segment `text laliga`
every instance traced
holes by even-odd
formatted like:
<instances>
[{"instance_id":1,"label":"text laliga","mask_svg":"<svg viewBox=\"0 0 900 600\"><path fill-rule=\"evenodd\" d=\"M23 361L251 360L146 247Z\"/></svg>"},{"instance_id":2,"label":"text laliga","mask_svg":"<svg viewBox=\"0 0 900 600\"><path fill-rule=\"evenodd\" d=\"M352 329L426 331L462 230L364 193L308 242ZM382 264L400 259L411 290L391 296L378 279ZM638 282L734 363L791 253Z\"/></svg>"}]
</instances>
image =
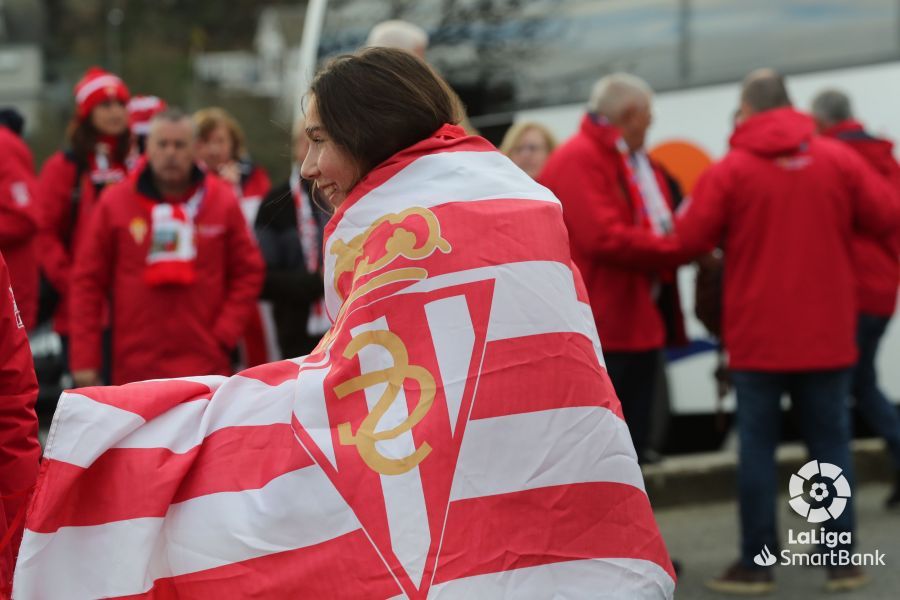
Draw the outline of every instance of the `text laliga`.
<instances>
[{"instance_id":1,"label":"text laliga","mask_svg":"<svg viewBox=\"0 0 900 600\"><path fill-rule=\"evenodd\" d=\"M838 544L845 545L850 545L852 541L852 536L850 532L844 532L826 531L824 527L818 530L800 531L795 535L793 529L789 529L789 533L788 540L790 544L811 544L824 545L829 548L835 548Z\"/></svg>"}]
</instances>

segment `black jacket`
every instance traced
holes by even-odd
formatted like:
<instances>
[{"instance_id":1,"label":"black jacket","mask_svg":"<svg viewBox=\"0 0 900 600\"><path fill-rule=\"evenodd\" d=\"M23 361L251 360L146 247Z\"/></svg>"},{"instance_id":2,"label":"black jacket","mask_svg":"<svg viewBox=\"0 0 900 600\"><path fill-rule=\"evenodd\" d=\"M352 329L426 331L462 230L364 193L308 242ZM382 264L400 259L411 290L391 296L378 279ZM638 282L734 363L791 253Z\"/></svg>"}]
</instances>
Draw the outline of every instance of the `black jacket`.
<instances>
[{"instance_id":1,"label":"black jacket","mask_svg":"<svg viewBox=\"0 0 900 600\"><path fill-rule=\"evenodd\" d=\"M296 210L287 182L273 188L267 195L260 206L255 223L256 236L266 263L266 275L261 298L272 302L279 344L283 357L292 358L308 354L318 342L320 338L307 335L307 323L310 307L323 296L323 282L321 271L314 273L308 272L299 236ZM314 205L313 212L318 225L319 236L318 245L322 246L324 227L330 216ZM310 188L303 182L308 194Z\"/></svg>"}]
</instances>

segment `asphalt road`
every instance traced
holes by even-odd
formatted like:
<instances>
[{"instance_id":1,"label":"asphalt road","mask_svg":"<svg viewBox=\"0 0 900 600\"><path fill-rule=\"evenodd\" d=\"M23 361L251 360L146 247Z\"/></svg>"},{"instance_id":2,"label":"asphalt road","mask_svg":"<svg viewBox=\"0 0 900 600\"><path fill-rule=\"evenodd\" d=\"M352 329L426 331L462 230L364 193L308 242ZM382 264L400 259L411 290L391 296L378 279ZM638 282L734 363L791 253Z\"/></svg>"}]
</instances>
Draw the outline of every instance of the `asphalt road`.
<instances>
[{"instance_id":1,"label":"asphalt road","mask_svg":"<svg viewBox=\"0 0 900 600\"><path fill-rule=\"evenodd\" d=\"M886 512L882 506L890 488L885 484L868 484L855 491L858 531L856 539L859 552L873 552L877 549L884 553L886 566L866 568L872 579L869 585L852 593L830 594L824 592L825 572L823 568L800 566L775 566L776 592L767 598L798 600L824 598L896 600L900 595L900 512ZM730 597L707 590L704 586L705 581L720 574L738 555L737 506L732 501L666 509L656 511L657 520L673 558L681 562L682 570L675 596L679 600L717 599ZM779 500L779 528L782 545L786 542L788 528L808 530L814 527L790 510L785 496Z\"/></svg>"}]
</instances>

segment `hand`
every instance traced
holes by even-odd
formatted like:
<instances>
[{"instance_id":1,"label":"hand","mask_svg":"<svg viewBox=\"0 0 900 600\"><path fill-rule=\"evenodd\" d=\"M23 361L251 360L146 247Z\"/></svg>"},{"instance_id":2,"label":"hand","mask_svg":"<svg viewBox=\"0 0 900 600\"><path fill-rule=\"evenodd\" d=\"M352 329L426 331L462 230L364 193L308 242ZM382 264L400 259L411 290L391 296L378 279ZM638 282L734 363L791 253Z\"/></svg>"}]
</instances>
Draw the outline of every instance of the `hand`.
<instances>
[{"instance_id":1,"label":"hand","mask_svg":"<svg viewBox=\"0 0 900 600\"><path fill-rule=\"evenodd\" d=\"M100 379L98 370L92 369L76 370L72 374L75 388L96 386L102 384Z\"/></svg>"},{"instance_id":2,"label":"hand","mask_svg":"<svg viewBox=\"0 0 900 600\"><path fill-rule=\"evenodd\" d=\"M219 176L231 183L235 185L240 184L241 174L240 168L237 162L231 161L220 166L218 170Z\"/></svg>"}]
</instances>

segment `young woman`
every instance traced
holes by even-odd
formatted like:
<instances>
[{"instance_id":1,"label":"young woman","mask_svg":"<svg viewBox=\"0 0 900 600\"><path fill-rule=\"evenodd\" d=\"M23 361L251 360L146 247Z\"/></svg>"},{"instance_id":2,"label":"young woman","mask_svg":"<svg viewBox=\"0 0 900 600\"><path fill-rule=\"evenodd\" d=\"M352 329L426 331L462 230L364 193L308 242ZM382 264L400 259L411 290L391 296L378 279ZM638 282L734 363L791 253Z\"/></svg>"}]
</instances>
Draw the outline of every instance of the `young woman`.
<instances>
[{"instance_id":1,"label":"young woman","mask_svg":"<svg viewBox=\"0 0 900 600\"><path fill-rule=\"evenodd\" d=\"M197 156L203 166L208 170L215 173L233 185L248 224L252 228L258 208L264 196L269 192L271 185L268 175L264 169L254 164L250 159L245 146L245 136L237 120L225 110L217 107L210 107L198 111L193 115L197 130Z\"/></svg>"},{"instance_id":2,"label":"young woman","mask_svg":"<svg viewBox=\"0 0 900 600\"><path fill-rule=\"evenodd\" d=\"M504 137L500 146L500 151L507 156L520 168L536 180L546 161L557 145L554 136L546 127L536 122L519 122L510 127Z\"/></svg>"},{"instance_id":3,"label":"young woman","mask_svg":"<svg viewBox=\"0 0 900 600\"><path fill-rule=\"evenodd\" d=\"M310 356L256 367L228 379L196 378L82 392L86 398L102 398L103 407L78 399L57 412L56 433L47 451L53 458L38 485L42 497L30 513L16 584L17 597L56 597L75 584L86 598L133 595L344 598L452 598L559 597L672 598L673 570L652 514L621 409L603 368L597 335L579 274L573 269L559 202L482 138L468 136L456 124L460 112L446 84L418 59L400 50L369 49L336 59L313 81L306 107L306 130L311 146L300 170L336 209L325 230L325 301L334 325ZM63 461L70 447L104 465L105 479L95 471L75 472ZM107 564L113 557L130 567L114 578L80 564ZM147 425L120 415L128 410L154 413ZM91 508L91 528L67 527ZM65 552L86 543L91 551ZM90 422L92 436L79 435ZM67 569L54 569L56 556Z\"/></svg>"},{"instance_id":4,"label":"young woman","mask_svg":"<svg viewBox=\"0 0 900 600\"><path fill-rule=\"evenodd\" d=\"M130 148L130 134L126 105L130 97L128 89L119 77L95 67L88 70L74 88L76 110L67 130L68 149L53 154L45 163L39 177L38 202L42 218L39 240L41 268L46 278L60 297L54 315L54 329L66 340L68 333L68 290L74 250L89 221L90 214L104 188L123 179L127 173L126 161Z\"/></svg>"}]
</instances>

